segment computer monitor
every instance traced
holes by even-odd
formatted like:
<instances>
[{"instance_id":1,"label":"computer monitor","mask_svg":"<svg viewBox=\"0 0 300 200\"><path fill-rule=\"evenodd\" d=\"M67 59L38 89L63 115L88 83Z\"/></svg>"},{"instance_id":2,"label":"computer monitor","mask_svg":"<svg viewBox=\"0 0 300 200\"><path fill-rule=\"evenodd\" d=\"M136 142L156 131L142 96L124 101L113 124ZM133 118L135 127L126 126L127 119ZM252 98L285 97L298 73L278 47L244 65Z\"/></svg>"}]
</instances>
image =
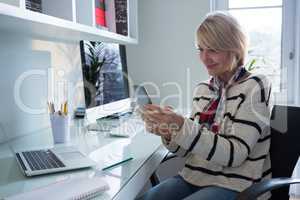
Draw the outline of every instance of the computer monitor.
<instances>
[{"instance_id":1,"label":"computer monitor","mask_svg":"<svg viewBox=\"0 0 300 200\"><path fill-rule=\"evenodd\" d=\"M86 41L80 41L80 48L81 54L84 89L86 109L86 113L88 122L92 123L96 122L97 119L118 113L122 113L130 111L130 107L131 103L130 99L128 78L125 47L124 45L113 43Z\"/></svg>"}]
</instances>

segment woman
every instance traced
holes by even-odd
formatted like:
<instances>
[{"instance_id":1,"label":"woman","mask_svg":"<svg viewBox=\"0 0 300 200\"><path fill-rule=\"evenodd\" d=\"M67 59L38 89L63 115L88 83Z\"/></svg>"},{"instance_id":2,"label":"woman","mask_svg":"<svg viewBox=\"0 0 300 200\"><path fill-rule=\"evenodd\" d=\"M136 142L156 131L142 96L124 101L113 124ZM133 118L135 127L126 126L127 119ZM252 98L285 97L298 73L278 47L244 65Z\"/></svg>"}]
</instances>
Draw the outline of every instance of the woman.
<instances>
[{"instance_id":1,"label":"woman","mask_svg":"<svg viewBox=\"0 0 300 200\"><path fill-rule=\"evenodd\" d=\"M185 166L179 175L168 179L144 194L141 199L196 199L200 200L205 199L234 199L238 193L253 184L271 176L269 153L270 138L269 121L271 109L269 103L271 88L270 83L264 75L251 74L243 67L247 48L247 39L236 19L227 13L217 12L208 15L197 30L197 46L200 58L212 79L198 85L194 92L192 113L190 118L185 118L175 113L169 108L163 108L156 105L148 105L144 106L143 118L146 124L148 131L161 136L163 144L172 152L180 156L186 157ZM270 194L266 194L260 199L267 199Z\"/></svg>"}]
</instances>

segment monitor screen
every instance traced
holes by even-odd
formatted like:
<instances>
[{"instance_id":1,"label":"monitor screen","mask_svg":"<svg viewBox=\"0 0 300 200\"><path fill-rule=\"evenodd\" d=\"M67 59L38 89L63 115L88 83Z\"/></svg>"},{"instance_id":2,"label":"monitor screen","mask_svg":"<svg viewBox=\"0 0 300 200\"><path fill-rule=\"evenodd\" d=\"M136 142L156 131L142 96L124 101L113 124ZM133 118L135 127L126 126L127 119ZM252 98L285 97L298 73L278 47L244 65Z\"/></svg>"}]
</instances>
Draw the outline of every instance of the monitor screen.
<instances>
[{"instance_id":1,"label":"monitor screen","mask_svg":"<svg viewBox=\"0 0 300 200\"><path fill-rule=\"evenodd\" d=\"M88 115L92 110L94 118L101 118L101 117L128 110L128 104L130 107L129 92L129 88L127 72L127 68L125 46L120 44L88 41L81 41L80 45L82 64L83 81L84 85L85 102Z\"/></svg>"}]
</instances>

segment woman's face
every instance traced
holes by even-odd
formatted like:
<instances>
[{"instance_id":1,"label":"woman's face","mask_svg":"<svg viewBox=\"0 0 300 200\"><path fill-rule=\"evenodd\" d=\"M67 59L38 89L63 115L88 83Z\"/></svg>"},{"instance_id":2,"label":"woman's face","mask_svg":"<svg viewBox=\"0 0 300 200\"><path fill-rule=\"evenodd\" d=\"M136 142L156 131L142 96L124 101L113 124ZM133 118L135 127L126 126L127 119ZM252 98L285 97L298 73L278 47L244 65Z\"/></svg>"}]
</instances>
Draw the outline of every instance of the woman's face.
<instances>
[{"instance_id":1,"label":"woman's face","mask_svg":"<svg viewBox=\"0 0 300 200\"><path fill-rule=\"evenodd\" d=\"M208 48L202 48L199 46L198 48L201 61L202 61L206 68L210 76L221 76L227 73L227 72L231 72L230 62L231 62L230 56L230 52L224 51L218 51Z\"/></svg>"}]
</instances>

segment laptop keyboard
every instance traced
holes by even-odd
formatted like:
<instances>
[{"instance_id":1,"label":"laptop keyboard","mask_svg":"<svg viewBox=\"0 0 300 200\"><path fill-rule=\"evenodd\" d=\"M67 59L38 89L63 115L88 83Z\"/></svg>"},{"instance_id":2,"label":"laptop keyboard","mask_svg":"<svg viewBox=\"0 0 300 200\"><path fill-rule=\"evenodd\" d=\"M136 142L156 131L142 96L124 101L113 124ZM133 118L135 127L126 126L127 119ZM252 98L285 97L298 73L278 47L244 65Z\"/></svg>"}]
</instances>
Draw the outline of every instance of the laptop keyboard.
<instances>
[{"instance_id":1,"label":"laptop keyboard","mask_svg":"<svg viewBox=\"0 0 300 200\"><path fill-rule=\"evenodd\" d=\"M37 170L41 170L57 168L65 167L65 166L59 158L50 150L38 150L34 151L28 151L22 152L22 154L26 160L30 167L33 171Z\"/></svg>"}]
</instances>

